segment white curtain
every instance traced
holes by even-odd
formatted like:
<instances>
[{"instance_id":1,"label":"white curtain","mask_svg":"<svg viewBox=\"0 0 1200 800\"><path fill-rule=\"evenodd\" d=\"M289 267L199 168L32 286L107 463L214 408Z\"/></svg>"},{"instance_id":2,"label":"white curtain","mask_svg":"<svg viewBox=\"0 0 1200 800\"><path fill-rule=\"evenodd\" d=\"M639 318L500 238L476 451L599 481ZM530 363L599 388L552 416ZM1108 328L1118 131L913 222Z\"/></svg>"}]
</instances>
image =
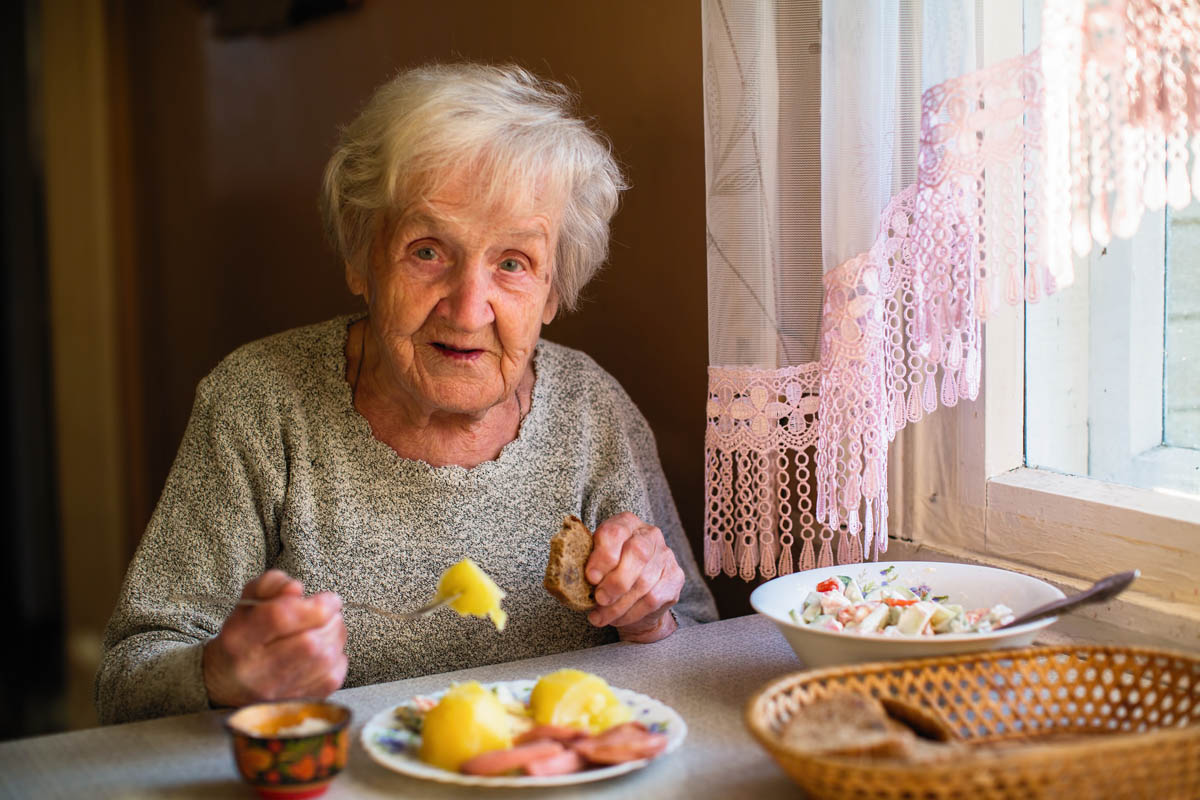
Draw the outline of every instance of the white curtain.
<instances>
[{"instance_id":1,"label":"white curtain","mask_svg":"<svg viewBox=\"0 0 1200 800\"><path fill-rule=\"evenodd\" d=\"M820 238L820 4L815 2L704 2L703 9L708 201L707 214L710 360L706 460L708 499L704 561L707 574L739 574L744 578L792 571L798 535L803 554L810 554L822 535L827 549L830 535L816 524L812 482L821 312L823 295Z\"/></svg>"},{"instance_id":2,"label":"white curtain","mask_svg":"<svg viewBox=\"0 0 1200 800\"><path fill-rule=\"evenodd\" d=\"M1200 189L1200 9L1194 0L1047 0L1039 14L1023 20L1013 4L1001 15L973 0L704 0L710 355L706 448L706 571L752 578L875 556L887 546L887 449L896 431L939 407L975 397L980 383L980 323L1001 304L1036 299L1071 283L1074 252L1134 231L1145 207L1185 206ZM1041 48L1025 54L1021 27L1041 35Z\"/></svg>"}]
</instances>

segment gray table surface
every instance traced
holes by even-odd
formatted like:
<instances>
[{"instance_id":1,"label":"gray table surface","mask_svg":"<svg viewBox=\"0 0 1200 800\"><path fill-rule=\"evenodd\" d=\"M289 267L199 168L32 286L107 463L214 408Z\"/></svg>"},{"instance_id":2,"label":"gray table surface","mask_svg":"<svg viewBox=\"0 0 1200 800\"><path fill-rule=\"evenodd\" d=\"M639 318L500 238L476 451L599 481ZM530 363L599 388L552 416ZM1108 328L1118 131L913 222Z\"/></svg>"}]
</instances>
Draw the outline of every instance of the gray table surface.
<instances>
[{"instance_id":1,"label":"gray table surface","mask_svg":"<svg viewBox=\"0 0 1200 800\"><path fill-rule=\"evenodd\" d=\"M332 782L325 798L434 798L487 796L498 799L535 796L541 800L568 798L749 798L798 797L800 791L749 735L741 718L749 697L767 681L801 668L783 637L767 619L753 615L688 628L652 645L616 644L540 658L339 691L332 698L353 710L352 745L347 769ZM412 695L437 691L457 680L497 681L532 678L568 666L597 673L614 685L649 695L676 709L688 723L688 735L681 748L633 773L604 781L550 789L529 790L458 787L419 780L394 773L372 761L358 739L366 720ZM19 798L252 798L257 795L237 775L229 739L221 725L225 712L214 711L0 743L0 796Z\"/></svg>"}]
</instances>

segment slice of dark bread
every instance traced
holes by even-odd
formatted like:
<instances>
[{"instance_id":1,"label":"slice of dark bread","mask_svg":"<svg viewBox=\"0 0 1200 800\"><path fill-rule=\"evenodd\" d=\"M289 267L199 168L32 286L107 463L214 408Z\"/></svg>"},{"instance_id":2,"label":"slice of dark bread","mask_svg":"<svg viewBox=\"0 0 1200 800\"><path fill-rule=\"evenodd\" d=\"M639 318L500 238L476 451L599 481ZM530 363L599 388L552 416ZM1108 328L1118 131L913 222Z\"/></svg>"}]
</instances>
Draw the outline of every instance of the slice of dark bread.
<instances>
[{"instance_id":1,"label":"slice of dark bread","mask_svg":"<svg viewBox=\"0 0 1200 800\"><path fill-rule=\"evenodd\" d=\"M908 754L910 744L916 738L910 729L890 718L882 705L874 698L851 692L841 692L800 706L781 731L783 747L805 754L816 756L904 757Z\"/></svg>"},{"instance_id":2,"label":"slice of dark bread","mask_svg":"<svg viewBox=\"0 0 1200 800\"><path fill-rule=\"evenodd\" d=\"M913 702L908 702L895 698L883 696L878 699L890 718L904 724L920 738L937 742L947 742L957 738L952 728L928 709Z\"/></svg>"},{"instance_id":3,"label":"slice of dark bread","mask_svg":"<svg viewBox=\"0 0 1200 800\"><path fill-rule=\"evenodd\" d=\"M595 607L594 588L586 579L584 569L593 547L593 535L580 519L572 515L564 519L561 529L551 538L549 556L544 579L544 586L548 592L570 609L578 611L589 611Z\"/></svg>"}]
</instances>

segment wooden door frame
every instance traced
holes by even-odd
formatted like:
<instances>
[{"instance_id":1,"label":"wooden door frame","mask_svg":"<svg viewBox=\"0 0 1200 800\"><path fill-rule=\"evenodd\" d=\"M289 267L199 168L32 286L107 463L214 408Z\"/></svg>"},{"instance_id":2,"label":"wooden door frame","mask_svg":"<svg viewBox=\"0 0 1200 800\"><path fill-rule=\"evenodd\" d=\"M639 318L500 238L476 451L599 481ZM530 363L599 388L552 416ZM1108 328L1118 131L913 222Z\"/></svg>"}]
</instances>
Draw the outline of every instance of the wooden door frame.
<instances>
[{"instance_id":1,"label":"wooden door frame","mask_svg":"<svg viewBox=\"0 0 1200 800\"><path fill-rule=\"evenodd\" d=\"M74 729L97 724L92 697L104 628L113 608L130 554L130 476L138 474L128 462L139 450L128 445L137 411L130 406L137 393L128 391L135 372L129 343L134 342L129 291L132 287L130 182L127 125L115 123L124 118L126 90L113 55L119 55L120 25L113 25L122 3L103 0L43 0L41 7L41 72L50 340L48 348L52 364L62 570L68 725Z\"/></svg>"}]
</instances>

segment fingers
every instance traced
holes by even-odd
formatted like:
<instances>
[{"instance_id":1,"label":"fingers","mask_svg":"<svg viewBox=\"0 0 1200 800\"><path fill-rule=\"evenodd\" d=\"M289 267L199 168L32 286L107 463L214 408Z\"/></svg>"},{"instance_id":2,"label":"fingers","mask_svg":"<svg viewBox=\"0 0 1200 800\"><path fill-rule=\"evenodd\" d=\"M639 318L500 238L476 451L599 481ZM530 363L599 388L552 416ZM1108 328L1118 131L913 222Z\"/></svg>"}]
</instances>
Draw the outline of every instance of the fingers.
<instances>
[{"instance_id":1,"label":"fingers","mask_svg":"<svg viewBox=\"0 0 1200 800\"><path fill-rule=\"evenodd\" d=\"M346 638L341 599L335 593L325 592L305 597L303 585L279 570L270 570L245 586L243 597L268 601L252 606L240 606L226 619L221 632L205 646L203 662L205 684L212 702L219 705L240 705L257 700L304 696L324 696L340 687L345 678L348 664L344 651Z\"/></svg>"},{"instance_id":2,"label":"fingers","mask_svg":"<svg viewBox=\"0 0 1200 800\"><path fill-rule=\"evenodd\" d=\"M660 604L655 597L654 591L661 580L665 566L664 559L661 555L657 555L646 564L628 591L618 595L605 609L608 613L609 621L605 624L616 625L627 624L640 619L647 614L657 610Z\"/></svg>"},{"instance_id":3,"label":"fingers","mask_svg":"<svg viewBox=\"0 0 1200 800\"><path fill-rule=\"evenodd\" d=\"M289 594L278 595L259 605L238 607L227 622L237 621L236 625L232 626L231 634L238 640L244 640L249 644L266 644L305 631L321 628L341 612L341 601L337 594L326 592L306 597Z\"/></svg>"},{"instance_id":4,"label":"fingers","mask_svg":"<svg viewBox=\"0 0 1200 800\"><path fill-rule=\"evenodd\" d=\"M269 645L270 685L264 692L277 698L303 696L325 696L339 688L344 680L348 663L344 651L346 636L344 623L339 612L320 628L299 633L277 640Z\"/></svg>"},{"instance_id":5,"label":"fingers","mask_svg":"<svg viewBox=\"0 0 1200 800\"><path fill-rule=\"evenodd\" d=\"M342 604L339 596L330 592L324 592L307 597L283 597L277 602L268 603L251 609L252 614L257 611L266 617L265 641L269 642L298 633L323 628L336 617L340 618Z\"/></svg>"},{"instance_id":6,"label":"fingers","mask_svg":"<svg viewBox=\"0 0 1200 800\"><path fill-rule=\"evenodd\" d=\"M599 585L620 561L624 544L639 527L648 527L634 514L626 512L611 517L600 524L593 533L593 550L586 567L587 580L594 585Z\"/></svg>"},{"instance_id":7,"label":"fingers","mask_svg":"<svg viewBox=\"0 0 1200 800\"><path fill-rule=\"evenodd\" d=\"M279 596L303 596L303 585L279 569L271 569L245 585L241 595L242 599L269 599Z\"/></svg>"},{"instance_id":8,"label":"fingers","mask_svg":"<svg viewBox=\"0 0 1200 800\"><path fill-rule=\"evenodd\" d=\"M643 592L640 583L606 610L609 614L602 623L622 629L629 627L638 629L653 628L664 614L678 602L684 582L684 574L675 561L672 551L667 550L661 560L662 569L653 580L647 578L648 588ZM647 575L654 575L657 569L651 568Z\"/></svg>"},{"instance_id":9,"label":"fingers","mask_svg":"<svg viewBox=\"0 0 1200 800\"><path fill-rule=\"evenodd\" d=\"M612 620L609 624L619 628L638 625L644 621L648 624L654 622L678 602L684 581L683 572L674 561L673 557L665 564L658 580L621 615Z\"/></svg>"},{"instance_id":10,"label":"fingers","mask_svg":"<svg viewBox=\"0 0 1200 800\"><path fill-rule=\"evenodd\" d=\"M645 582L647 569L653 569L654 561L661 557L666 547L660 531L656 528L647 526L638 530L625 540L621 548L619 561L596 586L596 600L599 605L608 605L633 590L639 581ZM649 586L642 585L643 594ZM658 564L658 572L661 573L662 565Z\"/></svg>"},{"instance_id":11,"label":"fingers","mask_svg":"<svg viewBox=\"0 0 1200 800\"><path fill-rule=\"evenodd\" d=\"M606 625L656 627L662 615L677 602L684 582L684 576L660 529L644 522L631 513L614 516L597 527L593 552L587 567L589 580L596 584L595 597L598 607L589 614L589 621L596 626Z\"/></svg>"},{"instance_id":12,"label":"fingers","mask_svg":"<svg viewBox=\"0 0 1200 800\"><path fill-rule=\"evenodd\" d=\"M221 633L206 645L203 662L204 680L213 704L234 706L261 700L306 696L325 696L340 687L345 678L348 662L344 652L346 633L341 611L337 611L321 626L273 639L269 642L254 641L232 616Z\"/></svg>"}]
</instances>

